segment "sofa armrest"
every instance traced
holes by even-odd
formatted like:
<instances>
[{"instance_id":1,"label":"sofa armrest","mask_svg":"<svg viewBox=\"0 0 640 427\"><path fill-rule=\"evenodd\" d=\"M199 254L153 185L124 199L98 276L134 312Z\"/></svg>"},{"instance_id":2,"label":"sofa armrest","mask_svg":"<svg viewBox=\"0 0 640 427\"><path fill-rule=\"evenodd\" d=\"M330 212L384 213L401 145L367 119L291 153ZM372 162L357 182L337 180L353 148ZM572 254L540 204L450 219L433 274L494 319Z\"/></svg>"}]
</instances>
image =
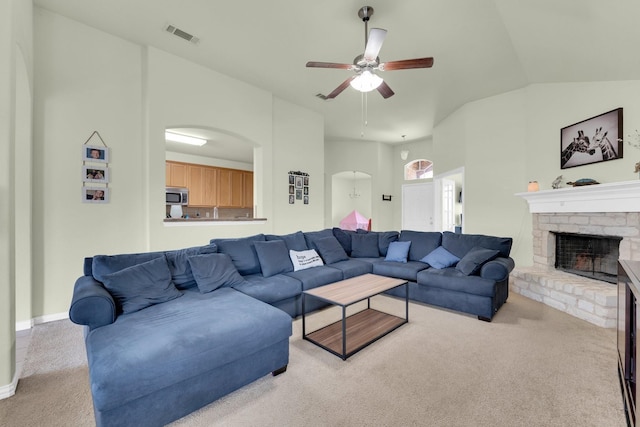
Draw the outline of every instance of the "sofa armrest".
<instances>
[{"instance_id":1,"label":"sofa armrest","mask_svg":"<svg viewBox=\"0 0 640 427\"><path fill-rule=\"evenodd\" d=\"M82 276L75 283L72 301L69 311L69 319L76 324L85 325L92 329L113 323L117 317L116 312L116 305L114 299L101 283L97 281L91 276Z\"/></svg>"},{"instance_id":2,"label":"sofa armrest","mask_svg":"<svg viewBox=\"0 0 640 427\"><path fill-rule=\"evenodd\" d=\"M490 279L498 282L503 281L507 279L509 274L515 267L515 263L512 258L498 257L493 260L488 262L483 265L480 271L480 277Z\"/></svg>"}]
</instances>

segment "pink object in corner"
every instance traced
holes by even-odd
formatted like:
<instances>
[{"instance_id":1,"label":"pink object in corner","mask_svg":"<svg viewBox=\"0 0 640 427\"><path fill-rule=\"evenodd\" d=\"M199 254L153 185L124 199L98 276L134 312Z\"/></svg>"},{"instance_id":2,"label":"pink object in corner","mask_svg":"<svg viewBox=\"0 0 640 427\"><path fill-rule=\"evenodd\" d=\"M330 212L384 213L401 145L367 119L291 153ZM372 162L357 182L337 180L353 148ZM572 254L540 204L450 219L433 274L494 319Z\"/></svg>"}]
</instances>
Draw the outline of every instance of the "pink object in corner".
<instances>
[{"instance_id":1,"label":"pink object in corner","mask_svg":"<svg viewBox=\"0 0 640 427\"><path fill-rule=\"evenodd\" d=\"M346 230L350 230L354 231L358 229L369 230L370 224L370 220L365 217L356 210L354 210L340 221L340 228Z\"/></svg>"}]
</instances>

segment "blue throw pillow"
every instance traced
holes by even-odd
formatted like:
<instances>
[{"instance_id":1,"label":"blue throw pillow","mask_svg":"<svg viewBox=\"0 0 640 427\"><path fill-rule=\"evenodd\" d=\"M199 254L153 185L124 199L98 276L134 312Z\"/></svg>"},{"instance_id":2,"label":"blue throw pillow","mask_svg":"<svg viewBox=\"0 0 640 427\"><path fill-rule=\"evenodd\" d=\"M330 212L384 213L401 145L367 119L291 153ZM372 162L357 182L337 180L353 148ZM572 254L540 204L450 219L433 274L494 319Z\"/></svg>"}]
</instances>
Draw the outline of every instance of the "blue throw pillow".
<instances>
[{"instance_id":1,"label":"blue throw pillow","mask_svg":"<svg viewBox=\"0 0 640 427\"><path fill-rule=\"evenodd\" d=\"M315 241L318 251L320 255L323 259L325 264L332 264L341 261L349 259L344 249L335 237L332 236L319 239Z\"/></svg>"},{"instance_id":2,"label":"blue throw pillow","mask_svg":"<svg viewBox=\"0 0 640 427\"><path fill-rule=\"evenodd\" d=\"M200 293L205 293L210 292L221 287L230 287L241 284L245 282L244 278L239 274L232 261L229 255L213 253L193 256L188 258L188 262L190 265Z\"/></svg>"},{"instance_id":3,"label":"blue throw pillow","mask_svg":"<svg viewBox=\"0 0 640 427\"><path fill-rule=\"evenodd\" d=\"M262 233L257 235L238 239L216 239L211 242L217 244L219 253L225 253L229 255L238 271L242 275L260 274L261 270L260 263L255 250L254 243L260 241L265 241L265 237Z\"/></svg>"},{"instance_id":4,"label":"blue throw pillow","mask_svg":"<svg viewBox=\"0 0 640 427\"><path fill-rule=\"evenodd\" d=\"M171 274L165 256L161 255L155 259L120 270L103 276L102 281L105 287L115 298L123 313L132 313L153 305L169 301L183 295L176 289L171 280Z\"/></svg>"},{"instance_id":5,"label":"blue throw pillow","mask_svg":"<svg viewBox=\"0 0 640 427\"><path fill-rule=\"evenodd\" d=\"M257 242L254 243L255 248L260 264L263 276L266 277L270 277L280 273L291 272L293 271L293 265L291 262L289 255L289 250L284 240L271 240L273 241Z\"/></svg>"},{"instance_id":6,"label":"blue throw pillow","mask_svg":"<svg viewBox=\"0 0 640 427\"><path fill-rule=\"evenodd\" d=\"M357 233L352 235L352 248L351 257L356 258L379 258L378 236L377 234L363 233Z\"/></svg>"},{"instance_id":7,"label":"blue throw pillow","mask_svg":"<svg viewBox=\"0 0 640 427\"><path fill-rule=\"evenodd\" d=\"M406 263L410 248L411 244L411 241L404 241L402 242L396 241L390 243L388 247L387 254L384 261L388 261Z\"/></svg>"},{"instance_id":8,"label":"blue throw pillow","mask_svg":"<svg viewBox=\"0 0 640 427\"><path fill-rule=\"evenodd\" d=\"M279 240L283 240L289 250L293 250L300 251L308 249L306 241L304 235L302 231L297 232L285 235L265 235L267 241Z\"/></svg>"},{"instance_id":9,"label":"blue throw pillow","mask_svg":"<svg viewBox=\"0 0 640 427\"><path fill-rule=\"evenodd\" d=\"M477 273L481 268L483 264L495 258L499 254L499 250L488 249L480 247L474 247L465 255L461 259L456 266L457 270L466 275L471 275Z\"/></svg>"},{"instance_id":10,"label":"blue throw pillow","mask_svg":"<svg viewBox=\"0 0 640 427\"><path fill-rule=\"evenodd\" d=\"M188 258L192 256L217 252L217 247L214 243L209 245L193 247L165 252L169 268L171 272L173 284L179 289L186 289L196 286L196 281L192 273Z\"/></svg>"},{"instance_id":11,"label":"blue throw pillow","mask_svg":"<svg viewBox=\"0 0 640 427\"><path fill-rule=\"evenodd\" d=\"M446 250L444 247L440 246L431 252L419 261L429 264L432 267L436 269L441 269L453 266L460 260L460 258Z\"/></svg>"}]
</instances>

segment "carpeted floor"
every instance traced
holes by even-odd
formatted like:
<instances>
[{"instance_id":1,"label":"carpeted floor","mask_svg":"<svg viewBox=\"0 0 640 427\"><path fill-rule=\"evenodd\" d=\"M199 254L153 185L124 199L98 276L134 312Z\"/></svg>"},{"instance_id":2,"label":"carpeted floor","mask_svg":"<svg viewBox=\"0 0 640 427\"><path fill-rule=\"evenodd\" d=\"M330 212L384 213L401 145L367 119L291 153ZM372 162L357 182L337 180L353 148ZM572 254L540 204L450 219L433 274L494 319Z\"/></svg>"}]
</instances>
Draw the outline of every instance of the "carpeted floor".
<instances>
[{"instance_id":1,"label":"carpeted floor","mask_svg":"<svg viewBox=\"0 0 640 427\"><path fill-rule=\"evenodd\" d=\"M290 343L290 363L287 372L277 377L267 376L175 422L173 426L508 426L624 426L625 422L616 370L615 331L600 328L518 295L512 295L490 324L468 316L413 303L410 307L410 322L345 361L301 339L301 321L296 319ZM5 426L90 426L94 424L81 327L65 320L36 326L33 331L24 371L15 396L0 401L0 425ZM378 296L373 306L403 315L403 301ZM338 311L330 309L312 315L308 324L312 329L339 317Z\"/></svg>"}]
</instances>

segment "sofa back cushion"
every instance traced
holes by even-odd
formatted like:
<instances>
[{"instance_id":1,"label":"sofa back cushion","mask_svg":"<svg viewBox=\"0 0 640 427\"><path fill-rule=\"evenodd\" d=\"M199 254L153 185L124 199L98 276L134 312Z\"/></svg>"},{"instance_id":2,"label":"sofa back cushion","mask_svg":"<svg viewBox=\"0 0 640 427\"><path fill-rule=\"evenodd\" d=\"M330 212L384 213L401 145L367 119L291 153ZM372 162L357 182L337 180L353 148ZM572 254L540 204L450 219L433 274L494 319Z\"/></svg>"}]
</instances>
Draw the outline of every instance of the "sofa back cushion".
<instances>
[{"instance_id":1,"label":"sofa back cushion","mask_svg":"<svg viewBox=\"0 0 640 427\"><path fill-rule=\"evenodd\" d=\"M160 257L164 257L161 252L149 252L147 253L124 254L112 255L97 255L93 257L92 264L92 274L95 279L103 283L105 278L109 274L114 273L136 265L144 263Z\"/></svg>"},{"instance_id":2,"label":"sofa back cushion","mask_svg":"<svg viewBox=\"0 0 640 427\"><path fill-rule=\"evenodd\" d=\"M351 257L356 258L375 258L380 257L378 243L378 235L374 233L357 233L352 236L352 248Z\"/></svg>"},{"instance_id":3,"label":"sofa back cushion","mask_svg":"<svg viewBox=\"0 0 640 427\"><path fill-rule=\"evenodd\" d=\"M399 232L395 231L388 231L384 232L378 232L378 241L379 251L381 256L386 256L390 243L398 241Z\"/></svg>"},{"instance_id":4,"label":"sofa back cushion","mask_svg":"<svg viewBox=\"0 0 640 427\"><path fill-rule=\"evenodd\" d=\"M246 281L242 278L233 264L229 255L218 253L210 253L189 257L188 260L199 289L200 293L207 293L212 291L221 287L231 287L242 284Z\"/></svg>"},{"instance_id":5,"label":"sofa back cushion","mask_svg":"<svg viewBox=\"0 0 640 427\"><path fill-rule=\"evenodd\" d=\"M446 231L442 235L442 246L450 252L461 258L465 256L473 247L480 247L490 249L494 249L499 251L499 257L509 257L510 252L512 245L512 238L498 237L476 234L458 234Z\"/></svg>"},{"instance_id":6,"label":"sofa back cushion","mask_svg":"<svg viewBox=\"0 0 640 427\"><path fill-rule=\"evenodd\" d=\"M165 252L169 268L171 272L173 284L179 289L185 289L197 286L197 284L190 265L188 261L189 257L197 255L216 253L218 247L214 244L209 244L209 245L193 247Z\"/></svg>"},{"instance_id":7,"label":"sofa back cushion","mask_svg":"<svg viewBox=\"0 0 640 427\"><path fill-rule=\"evenodd\" d=\"M474 247L456 264L456 269L465 275L473 275L479 272L482 267L485 263L494 259L499 254L498 250L479 247Z\"/></svg>"},{"instance_id":8,"label":"sofa back cushion","mask_svg":"<svg viewBox=\"0 0 640 427\"><path fill-rule=\"evenodd\" d=\"M259 274L261 271L260 263L254 246L254 242L265 241L264 233L239 239L215 239L210 242L215 243L218 247L218 252L228 254L236 268L241 275Z\"/></svg>"},{"instance_id":9,"label":"sofa back cushion","mask_svg":"<svg viewBox=\"0 0 640 427\"><path fill-rule=\"evenodd\" d=\"M304 234L308 249L318 250L317 246L315 242L319 239L333 236L333 233L331 229L325 229L320 231L310 232L305 232Z\"/></svg>"},{"instance_id":10,"label":"sofa back cushion","mask_svg":"<svg viewBox=\"0 0 640 427\"><path fill-rule=\"evenodd\" d=\"M345 230L335 227L332 230L333 234L341 245L348 256L351 256L352 246L352 235L356 234L356 232L351 230Z\"/></svg>"},{"instance_id":11,"label":"sofa back cushion","mask_svg":"<svg viewBox=\"0 0 640 427\"><path fill-rule=\"evenodd\" d=\"M102 275L102 281L105 287L115 299L120 310L125 314L135 312L156 304L163 303L182 296L181 292L176 289L171 280L171 275L165 255L161 255L149 261L134 265L112 273Z\"/></svg>"},{"instance_id":12,"label":"sofa back cushion","mask_svg":"<svg viewBox=\"0 0 640 427\"><path fill-rule=\"evenodd\" d=\"M398 239L400 241L410 241L411 243L409 254L409 261L419 261L428 254L441 245L442 236L440 232L426 232L420 231L402 230Z\"/></svg>"},{"instance_id":13,"label":"sofa back cushion","mask_svg":"<svg viewBox=\"0 0 640 427\"><path fill-rule=\"evenodd\" d=\"M298 251L307 250L308 248L304 235L302 231L297 232L285 235L273 235L269 234L265 235L267 241L279 240L283 240L287 246L288 250L294 250Z\"/></svg>"},{"instance_id":14,"label":"sofa back cushion","mask_svg":"<svg viewBox=\"0 0 640 427\"><path fill-rule=\"evenodd\" d=\"M331 236L316 240L316 245L318 249L318 252L326 264L332 264L341 261L348 260L349 258L343 248L335 237Z\"/></svg>"},{"instance_id":15,"label":"sofa back cushion","mask_svg":"<svg viewBox=\"0 0 640 427\"><path fill-rule=\"evenodd\" d=\"M258 242L254 242L255 249L259 260L263 276L264 277L270 277L282 273L293 271L293 266L289 254L289 250L284 240L271 240L273 241Z\"/></svg>"}]
</instances>

